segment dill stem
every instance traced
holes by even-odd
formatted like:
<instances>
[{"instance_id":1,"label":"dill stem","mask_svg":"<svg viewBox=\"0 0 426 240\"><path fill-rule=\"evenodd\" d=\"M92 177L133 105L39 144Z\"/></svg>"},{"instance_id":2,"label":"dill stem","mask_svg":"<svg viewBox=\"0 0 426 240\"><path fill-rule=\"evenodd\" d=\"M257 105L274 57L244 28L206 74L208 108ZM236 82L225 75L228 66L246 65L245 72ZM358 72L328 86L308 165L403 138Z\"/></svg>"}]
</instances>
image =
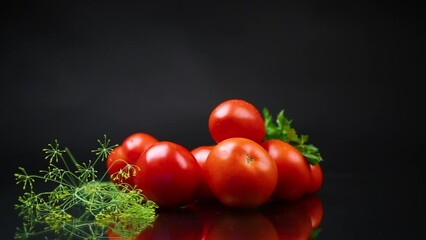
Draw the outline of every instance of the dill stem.
<instances>
[{"instance_id":1,"label":"dill stem","mask_svg":"<svg viewBox=\"0 0 426 240\"><path fill-rule=\"evenodd\" d=\"M80 186L76 184L75 179L79 180L82 184L83 183L81 179L79 179L79 177L77 175L70 171L67 171L63 173L62 176L63 176L62 180L65 181L67 181L64 178L64 177L66 173L69 177L67 178L70 179L71 183L69 184L72 185L76 187L76 186Z\"/></svg>"},{"instance_id":2,"label":"dill stem","mask_svg":"<svg viewBox=\"0 0 426 240\"><path fill-rule=\"evenodd\" d=\"M42 176L36 175L28 175L28 177L39 179L43 179L42 180L54 182L59 184L64 185L69 187L74 188L74 186L66 182L61 181L49 178L46 178Z\"/></svg>"},{"instance_id":3,"label":"dill stem","mask_svg":"<svg viewBox=\"0 0 426 240\"><path fill-rule=\"evenodd\" d=\"M74 164L77 168L79 165L75 158L67 146L65 149L65 150L73 163L74 163ZM67 168L68 170L70 169L66 166ZM66 162L65 164L66 165Z\"/></svg>"},{"instance_id":4,"label":"dill stem","mask_svg":"<svg viewBox=\"0 0 426 240\"><path fill-rule=\"evenodd\" d=\"M79 164L77 162L75 158L71 152L68 147L65 147L65 150L71 160L77 169L78 169ZM63 161L67 170L70 172L71 172L70 167L69 169L68 165L64 159L62 158ZM75 182L74 178L70 178L70 179L75 186L77 186L76 182Z\"/></svg>"},{"instance_id":5,"label":"dill stem","mask_svg":"<svg viewBox=\"0 0 426 240\"><path fill-rule=\"evenodd\" d=\"M97 163L102 157L102 156L103 155L99 154L93 163L92 166L95 166Z\"/></svg>"},{"instance_id":6,"label":"dill stem","mask_svg":"<svg viewBox=\"0 0 426 240\"><path fill-rule=\"evenodd\" d=\"M105 170L105 172L100 179L100 181L104 181L109 172L109 167L106 172Z\"/></svg>"}]
</instances>

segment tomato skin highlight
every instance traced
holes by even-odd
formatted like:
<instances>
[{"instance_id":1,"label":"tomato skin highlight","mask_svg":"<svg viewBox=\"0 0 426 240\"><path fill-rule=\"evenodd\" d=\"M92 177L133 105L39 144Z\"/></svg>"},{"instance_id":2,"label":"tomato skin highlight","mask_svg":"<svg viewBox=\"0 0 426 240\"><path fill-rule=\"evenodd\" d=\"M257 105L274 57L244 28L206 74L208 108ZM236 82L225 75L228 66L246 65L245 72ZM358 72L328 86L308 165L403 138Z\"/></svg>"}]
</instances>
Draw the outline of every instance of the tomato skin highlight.
<instances>
[{"instance_id":1,"label":"tomato skin highlight","mask_svg":"<svg viewBox=\"0 0 426 240\"><path fill-rule=\"evenodd\" d=\"M183 206L188 204L195 200L196 194L198 190L201 179L201 170L196 160L189 150L182 146L176 143L165 141L155 143L144 152L137 161L136 164L140 169L135 178L135 183L137 186L147 198L155 202L161 207L174 207Z\"/></svg>"},{"instance_id":2,"label":"tomato skin highlight","mask_svg":"<svg viewBox=\"0 0 426 240\"><path fill-rule=\"evenodd\" d=\"M277 183L277 166L266 150L259 144L249 139L243 138L231 138L218 143L211 151L205 163L204 174L207 182L211 190L217 199L223 204L229 207L242 208L255 208L266 202L270 197L274 190Z\"/></svg>"},{"instance_id":3,"label":"tomato skin highlight","mask_svg":"<svg viewBox=\"0 0 426 240\"><path fill-rule=\"evenodd\" d=\"M218 143L229 138L238 137L247 138L259 143L264 139L266 132L264 122L262 116L255 106L248 102L240 99L230 99L221 103L214 108L210 114L208 123L209 131L213 139Z\"/></svg>"},{"instance_id":4,"label":"tomato skin highlight","mask_svg":"<svg viewBox=\"0 0 426 240\"><path fill-rule=\"evenodd\" d=\"M283 141L275 139L265 141L261 144L269 153L272 159L276 162L278 173L278 180L276 188L273 194L273 198L286 201L293 201L299 199L306 194L311 181L311 172L309 164L300 152L300 151L291 145Z\"/></svg>"},{"instance_id":5,"label":"tomato skin highlight","mask_svg":"<svg viewBox=\"0 0 426 240\"><path fill-rule=\"evenodd\" d=\"M142 132L137 132L128 136L122 141L121 145L123 146L123 150L127 155L127 159L133 163L138 159L145 150L153 144L159 142L156 138L149 134Z\"/></svg>"},{"instance_id":6,"label":"tomato skin highlight","mask_svg":"<svg viewBox=\"0 0 426 240\"><path fill-rule=\"evenodd\" d=\"M205 167L205 162L209 154L213 148L215 146L201 146L194 148L191 152L197 161L202 171ZM199 200L211 200L215 198L208 185L204 177L204 174L203 174L198 195Z\"/></svg>"},{"instance_id":7,"label":"tomato skin highlight","mask_svg":"<svg viewBox=\"0 0 426 240\"><path fill-rule=\"evenodd\" d=\"M323 174L321 166L318 164L314 165L310 165L311 175L311 182L308 188L307 192L313 194L319 191L319 190L322 186L323 182Z\"/></svg>"}]
</instances>

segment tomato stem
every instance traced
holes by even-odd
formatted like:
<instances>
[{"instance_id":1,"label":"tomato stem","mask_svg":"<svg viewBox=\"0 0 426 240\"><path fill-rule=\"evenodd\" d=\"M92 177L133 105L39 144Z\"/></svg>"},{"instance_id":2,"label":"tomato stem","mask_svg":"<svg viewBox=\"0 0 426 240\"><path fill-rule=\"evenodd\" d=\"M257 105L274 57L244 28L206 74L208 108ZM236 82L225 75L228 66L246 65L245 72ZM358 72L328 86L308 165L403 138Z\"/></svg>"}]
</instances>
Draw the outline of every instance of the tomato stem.
<instances>
[{"instance_id":1,"label":"tomato stem","mask_svg":"<svg viewBox=\"0 0 426 240\"><path fill-rule=\"evenodd\" d=\"M253 157L247 154L246 162L249 164L251 164L253 161Z\"/></svg>"}]
</instances>

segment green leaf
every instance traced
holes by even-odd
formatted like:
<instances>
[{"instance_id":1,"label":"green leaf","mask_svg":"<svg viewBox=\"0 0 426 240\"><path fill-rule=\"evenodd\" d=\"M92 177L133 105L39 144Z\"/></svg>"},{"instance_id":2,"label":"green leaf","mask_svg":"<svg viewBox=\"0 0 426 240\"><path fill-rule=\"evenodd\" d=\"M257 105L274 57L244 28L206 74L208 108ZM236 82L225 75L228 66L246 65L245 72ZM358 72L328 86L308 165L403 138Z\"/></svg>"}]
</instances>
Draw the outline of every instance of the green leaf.
<instances>
[{"instance_id":1,"label":"green leaf","mask_svg":"<svg viewBox=\"0 0 426 240\"><path fill-rule=\"evenodd\" d=\"M273 121L273 117L267 108L263 108L262 112L265 124L266 132L265 140L274 139L278 139L288 143L296 147L307 160L310 164L315 165L320 163L323 159L320 154L318 148L311 144L307 144L309 137L308 135L298 135L296 130L291 126L292 120L286 117L283 109L277 114L275 122Z\"/></svg>"}]
</instances>

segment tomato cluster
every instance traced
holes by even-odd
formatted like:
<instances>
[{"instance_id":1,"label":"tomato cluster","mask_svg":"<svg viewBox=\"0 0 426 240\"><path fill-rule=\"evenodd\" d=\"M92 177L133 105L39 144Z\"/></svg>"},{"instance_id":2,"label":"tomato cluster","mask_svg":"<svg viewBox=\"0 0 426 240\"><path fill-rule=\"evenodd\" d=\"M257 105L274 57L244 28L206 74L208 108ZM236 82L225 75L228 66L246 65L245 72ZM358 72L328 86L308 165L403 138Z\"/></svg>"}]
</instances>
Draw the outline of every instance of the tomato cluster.
<instances>
[{"instance_id":1,"label":"tomato cluster","mask_svg":"<svg viewBox=\"0 0 426 240\"><path fill-rule=\"evenodd\" d=\"M283 201L293 201L301 198L305 195L317 192L322 187L323 175L320 164L310 164L301 151L290 143L280 139L268 139L265 121L261 114L253 104L241 99L230 99L219 104L211 111L208 121L208 128L215 145L202 145L191 150L177 143L166 141L160 141L149 134L140 132L129 135L124 141L109 154L107 161L108 170L112 181L122 186L138 187L147 198L166 208L185 206L197 200L217 200L225 206L233 208L257 208L272 199Z\"/></svg>"}]
</instances>

